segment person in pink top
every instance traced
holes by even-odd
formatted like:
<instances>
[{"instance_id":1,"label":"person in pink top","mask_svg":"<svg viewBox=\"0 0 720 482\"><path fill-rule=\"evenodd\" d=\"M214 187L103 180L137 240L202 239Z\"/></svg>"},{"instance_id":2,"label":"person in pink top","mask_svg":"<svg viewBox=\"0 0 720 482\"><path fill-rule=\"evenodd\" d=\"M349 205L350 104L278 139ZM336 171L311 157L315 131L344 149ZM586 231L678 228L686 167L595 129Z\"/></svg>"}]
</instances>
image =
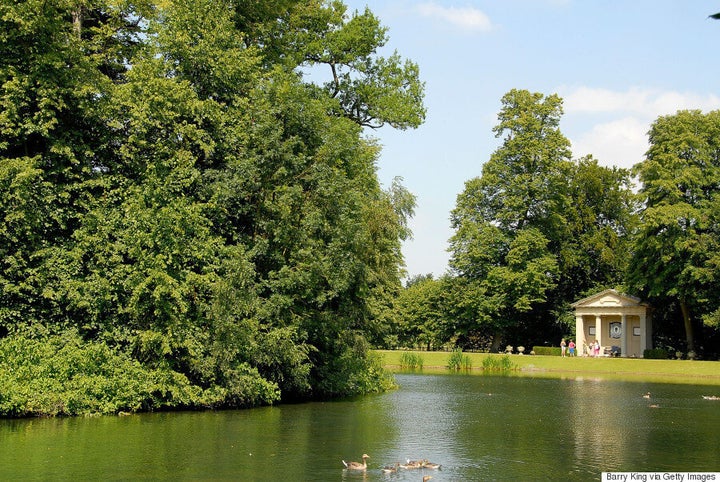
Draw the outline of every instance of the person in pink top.
<instances>
[{"instance_id":1,"label":"person in pink top","mask_svg":"<svg viewBox=\"0 0 720 482\"><path fill-rule=\"evenodd\" d=\"M568 344L568 349L570 358L575 356L575 346L576 346L573 340L570 340Z\"/></svg>"}]
</instances>

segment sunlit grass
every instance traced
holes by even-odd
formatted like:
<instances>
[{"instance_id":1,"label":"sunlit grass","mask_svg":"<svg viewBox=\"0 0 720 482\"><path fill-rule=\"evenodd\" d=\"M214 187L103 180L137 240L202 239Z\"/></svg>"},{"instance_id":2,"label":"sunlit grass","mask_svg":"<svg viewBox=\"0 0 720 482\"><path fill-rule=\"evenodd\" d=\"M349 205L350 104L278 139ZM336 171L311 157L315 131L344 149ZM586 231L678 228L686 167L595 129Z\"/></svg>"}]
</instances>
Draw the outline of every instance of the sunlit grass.
<instances>
[{"instance_id":1,"label":"sunlit grass","mask_svg":"<svg viewBox=\"0 0 720 482\"><path fill-rule=\"evenodd\" d=\"M638 381L720 385L720 361L660 360L655 359L568 357L529 355L509 355L515 367L513 375L557 378L578 377ZM423 371L428 373L449 372L447 368L451 352L440 352L377 350L383 357L383 363L390 371L401 371L401 356L408 353L416 353L423 358ZM492 362L486 362L485 358L507 356L495 354L463 352L463 356L469 357L472 368L469 372L480 374L484 372L482 367L492 365Z\"/></svg>"}]
</instances>

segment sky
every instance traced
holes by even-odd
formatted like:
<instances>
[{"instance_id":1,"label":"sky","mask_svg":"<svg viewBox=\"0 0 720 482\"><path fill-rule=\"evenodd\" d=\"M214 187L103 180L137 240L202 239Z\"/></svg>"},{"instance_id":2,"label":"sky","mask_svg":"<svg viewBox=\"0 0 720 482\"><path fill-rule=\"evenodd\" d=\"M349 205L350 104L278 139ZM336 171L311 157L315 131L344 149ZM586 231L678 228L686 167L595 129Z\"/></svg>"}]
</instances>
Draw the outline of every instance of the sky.
<instances>
[{"instance_id":1,"label":"sky","mask_svg":"<svg viewBox=\"0 0 720 482\"><path fill-rule=\"evenodd\" d=\"M402 245L408 276L432 274L437 278L448 272L448 241L453 234L448 218L466 181L482 175L482 165L500 145L493 132L503 95L515 87L546 95L557 94L565 101L560 129L571 142L574 159L591 154L603 165L629 167L642 160L647 147L647 131L658 116L671 115L682 109L699 109L705 112L720 108L720 21L707 18L720 10L720 0L446 0L424 1L402 0L344 0L350 11L370 9L388 29L389 41L379 54L386 56L394 51L418 64L425 87L426 122L418 129L401 131L387 127L367 132L384 146L377 166L380 180L386 188L396 176L403 178L402 184L417 197L416 213L410 224L414 237Z\"/></svg>"}]
</instances>

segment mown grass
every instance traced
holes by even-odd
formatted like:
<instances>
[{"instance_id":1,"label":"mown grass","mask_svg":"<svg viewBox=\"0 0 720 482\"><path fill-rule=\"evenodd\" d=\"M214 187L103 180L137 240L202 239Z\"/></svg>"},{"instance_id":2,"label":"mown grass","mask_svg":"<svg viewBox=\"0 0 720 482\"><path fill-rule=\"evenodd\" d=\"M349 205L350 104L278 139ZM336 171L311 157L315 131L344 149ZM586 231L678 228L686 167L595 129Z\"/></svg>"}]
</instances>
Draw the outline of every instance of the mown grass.
<instances>
[{"instance_id":1,"label":"mown grass","mask_svg":"<svg viewBox=\"0 0 720 482\"><path fill-rule=\"evenodd\" d=\"M699 384L704 385L720 385L720 362L713 361L665 360L621 358L598 358L527 355L510 355L514 367L510 375L560 378L580 378L617 379L635 381ZM423 372L431 373L450 372L447 368L452 352L409 352L419 354L423 360ZM401 372L400 357L409 351L377 350L383 358L383 365L392 372ZM469 357L473 368L468 373L484 374L483 366L489 366L484 360L488 357L501 357L506 355L482 353L464 353L462 354Z\"/></svg>"}]
</instances>

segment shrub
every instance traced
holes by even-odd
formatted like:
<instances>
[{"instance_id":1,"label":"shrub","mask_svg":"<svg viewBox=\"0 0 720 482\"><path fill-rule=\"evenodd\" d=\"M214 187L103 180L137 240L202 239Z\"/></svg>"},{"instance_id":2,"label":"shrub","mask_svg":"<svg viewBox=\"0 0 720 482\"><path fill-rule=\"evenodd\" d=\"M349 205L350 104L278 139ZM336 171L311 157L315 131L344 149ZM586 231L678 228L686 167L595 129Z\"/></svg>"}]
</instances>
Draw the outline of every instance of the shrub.
<instances>
[{"instance_id":1,"label":"shrub","mask_svg":"<svg viewBox=\"0 0 720 482\"><path fill-rule=\"evenodd\" d=\"M483 370L488 371L508 371L518 369L517 365L513 363L509 355L497 356L490 355L486 357L483 361Z\"/></svg>"},{"instance_id":2,"label":"shrub","mask_svg":"<svg viewBox=\"0 0 720 482\"><path fill-rule=\"evenodd\" d=\"M268 404L279 400L280 394L276 384L262 378L256 369L239 364L233 372L233 378L222 387L215 385L205 388L193 384L185 375L167 368L147 368L127 354L114 349L102 342L83 341L75 331L62 334L40 339L19 336L0 339L0 416L11 417L104 414L174 408L228 407L241 407Z\"/></svg>"},{"instance_id":3,"label":"shrub","mask_svg":"<svg viewBox=\"0 0 720 482\"><path fill-rule=\"evenodd\" d=\"M656 348L652 349L646 349L643 353L643 357L647 359L666 359L670 358L670 354L667 350L660 348Z\"/></svg>"},{"instance_id":4,"label":"shrub","mask_svg":"<svg viewBox=\"0 0 720 482\"><path fill-rule=\"evenodd\" d=\"M403 352L400 357L400 364L401 368L414 369L422 369L424 362L423 357L419 354L411 352Z\"/></svg>"},{"instance_id":5,"label":"shrub","mask_svg":"<svg viewBox=\"0 0 720 482\"><path fill-rule=\"evenodd\" d=\"M471 358L467 355L463 355L462 350L458 348L454 349L449 358L447 368L453 370L458 370L462 369L469 370L472 366Z\"/></svg>"},{"instance_id":6,"label":"shrub","mask_svg":"<svg viewBox=\"0 0 720 482\"><path fill-rule=\"evenodd\" d=\"M561 356L561 349L562 348L558 347L535 346L534 346L532 351L537 355L557 356Z\"/></svg>"}]
</instances>

